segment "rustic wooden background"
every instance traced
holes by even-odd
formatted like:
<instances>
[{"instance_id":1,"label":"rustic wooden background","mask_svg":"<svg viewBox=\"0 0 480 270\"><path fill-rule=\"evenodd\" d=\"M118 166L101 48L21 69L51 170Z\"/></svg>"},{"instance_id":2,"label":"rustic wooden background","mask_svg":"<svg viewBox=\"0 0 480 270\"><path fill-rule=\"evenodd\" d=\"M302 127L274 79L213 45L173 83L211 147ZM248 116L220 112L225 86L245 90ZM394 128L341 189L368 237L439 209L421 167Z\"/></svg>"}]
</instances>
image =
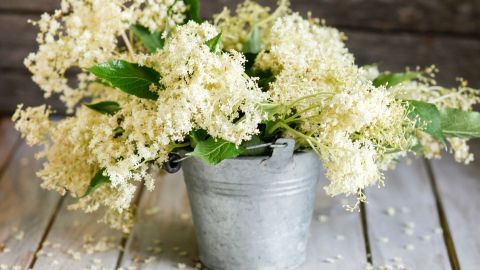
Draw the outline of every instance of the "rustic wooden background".
<instances>
[{"instance_id":1,"label":"rustic wooden background","mask_svg":"<svg viewBox=\"0 0 480 270\"><path fill-rule=\"evenodd\" d=\"M438 81L447 86L455 85L455 78L461 76L470 81L470 85L480 89L480 0L292 0L293 9L305 13L310 10L317 17L325 18L328 24L338 27L349 36L348 46L355 55L359 64L378 63L382 69L401 70L406 66L427 66L431 64L437 65L441 71ZM54 10L59 4L60 0L0 0L0 7L0 60L0 114L10 115L18 103L34 105L43 103L42 94L30 79L28 73L22 63L25 56L36 49L35 40L36 29L27 23L27 19L37 19L42 12ZM208 17L214 12L220 11L224 5L234 7L240 0L203 0L202 16ZM57 101L52 100L48 102L54 105L60 112L64 111ZM274 4L276 0L264 0L265 3Z\"/></svg>"}]
</instances>

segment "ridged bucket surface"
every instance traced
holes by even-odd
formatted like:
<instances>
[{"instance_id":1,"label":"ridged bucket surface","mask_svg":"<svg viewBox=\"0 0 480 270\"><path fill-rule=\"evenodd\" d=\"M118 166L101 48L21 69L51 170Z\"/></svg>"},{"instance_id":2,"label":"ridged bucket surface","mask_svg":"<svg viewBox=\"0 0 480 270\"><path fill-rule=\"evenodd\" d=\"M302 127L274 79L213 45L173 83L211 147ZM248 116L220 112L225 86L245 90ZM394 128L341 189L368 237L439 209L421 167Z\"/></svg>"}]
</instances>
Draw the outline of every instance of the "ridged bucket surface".
<instances>
[{"instance_id":1,"label":"ridged bucket surface","mask_svg":"<svg viewBox=\"0 0 480 270\"><path fill-rule=\"evenodd\" d=\"M200 259L205 266L214 270L275 270L294 269L305 261L307 241L315 199L315 189L320 173L320 165L318 157L312 152L293 154L294 141L287 140L289 144L286 148L275 149L272 157L250 157L227 160L215 166L211 166L199 159L194 158L184 161L183 167L199 246Z\"/></svg>"}]
</instances>

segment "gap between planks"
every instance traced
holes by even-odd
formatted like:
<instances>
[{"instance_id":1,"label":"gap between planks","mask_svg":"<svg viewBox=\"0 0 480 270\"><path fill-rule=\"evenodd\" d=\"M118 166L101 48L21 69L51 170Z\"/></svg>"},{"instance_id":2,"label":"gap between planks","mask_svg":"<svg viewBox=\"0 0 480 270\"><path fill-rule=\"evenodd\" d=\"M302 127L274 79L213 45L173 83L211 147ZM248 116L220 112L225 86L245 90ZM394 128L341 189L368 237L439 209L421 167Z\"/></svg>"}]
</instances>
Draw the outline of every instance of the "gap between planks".
<instances>
[{"instance_id":1,"label":"gap between planks","mask_svg":"<svg viewBox=\"0 0 480 270\"><path fill-rule=\"evenodd\" d=\"M116 269L120 268L125 253L125 249L127 245L129 239L133 234L130 232L129 234L123 237L122 238L120 246L121 246L120 253L119 253L115 268ZM144 193L145 186L141 183L140 185L137 197L135 199L134 206L139 206L142 197ZM139 208L135 209L134 218L136 220L138 215L139 215Z\"/></svg>"},{"instance_id":2,"label":"gap between planks","mask_svg":"<svg viewBox=\"0 0 480 270\"><path fill-rule=\"evenodd\" d=\"M33 258L29 266L29 269L33 269L34 266L37 260L37 256L36 256L41 249L56 219L66 196L62 196L58 202L56 207L54 211L42 236L38 244L36 249L35 249Z\"/></svg>"},{"instance_id":3,"label":"gap between planks","mask_svg":"<svg viewBox=\"0 0 480 270\"><path fill-rule=\"evenodd\" d=\"M437 207L437 212L443 232L443 236L448 253L451 266L453 270L459 270L461 269L453 240L448 222L440 195L432 168L431 162L425 159L424 160L428 175L431 185Z\"/></svg>"},{"instance_id":4,"label":"gap between planks","mask_svg":"<svg viewBox=\"0 0 480 270\"><path fill-rule=\"evenodd\" d=\"M362 230L365 244L366 258L367 263L371 264L373 263L372 259L372 255L370 243L370 240L368 232L368 223L365 202L361 202L360 205L360 211Z\"/></svg>"}]
</instances>

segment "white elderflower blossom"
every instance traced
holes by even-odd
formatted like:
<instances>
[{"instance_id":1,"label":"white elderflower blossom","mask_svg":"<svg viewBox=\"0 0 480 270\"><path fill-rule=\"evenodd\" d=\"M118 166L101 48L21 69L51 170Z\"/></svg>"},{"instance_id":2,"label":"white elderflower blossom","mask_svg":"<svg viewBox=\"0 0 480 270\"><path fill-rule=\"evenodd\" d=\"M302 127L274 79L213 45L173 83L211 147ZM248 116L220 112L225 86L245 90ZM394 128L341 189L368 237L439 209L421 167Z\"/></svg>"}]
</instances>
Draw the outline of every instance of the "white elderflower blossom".
<instances>
[{"instance_id":1,"label":"white elderflower blossom","mask_svg":"<svg viewBox=\"0 0 480 270\"><path fill-rule=\"evenodd\" d=\"M158 101L158 115L157 124L163 127L165 134L171 136L172 140L180 140L195 127L202 128L215 138L220 138L239 144L258 132L257 126L264 118L255 105L265 100L266 96L258 87L255 81L244 74L244 58L240 53L234 52L228 53L222 52L212 53L205 42L219 34L213 25L206 23L200 25L192 22L178 28L166 42L164 49L148 60L162 75L161 83L166 86Z\"/></svg>"},{"instance_id":2,"label":"white elderflower blossom","mask_svg":"<svg viewBox=\"0 0 480 270\"><path fill-rule=\"evenodd\" d=\"M421 76L418 81L413 81L401 84L392 88L392 90L397 98L408 100L418 100L430 103L435 105L441 110L449 108L457 108L466 111L471 111L474 105L480 102L479 91L469 87L466 81L459 79L460 85L456 88L447 88L436 85L436 81L432 79L435 76L436 68L433 66L426 69L425 73L429 77ZM450 150L454 155L456 161L468 164L474 160L473 154L469 153L469 148L467 144L468 139L456 138L447 138L451 148ZM423 132L419 132L418 136L423 147L423 153L428 158L440 158L443 146L430 135Z\"/></svg>"},{"instance_id":3,"label":"white elderflower blossom","mask_svg":"<svg viewBox=\"0 0 480 270\"><path fill-rule=\"evenodd\" d=\"M51 125L49 118L51 111L46 105L35 107L30 107L23 110L23 105L19 105L15 113L12 118L13 121L16 121L15 128L20 131L22 135L26 140L29 145L45 144L48 142L47 137L50 131Z\"/></svg>"},{"instance_id":4,"label":"white elderflower blossom","mask_svg":"<svg viewBox=\"0 0 480 270\"><path fill-rule=\"evenodd\" d=\"M180 0L134 0L134 15L138 23L143 25L150 29L151 32L158 31L169 30L174 28L185 21L186 17L184 14L187 8L184 2Z\"/></svg>"},{"instance_id":5,"label":"white elderflower blossom","mask_svg":"<svg viewBox=\"0 0 480 270\"><path fill-rule=\"evenodd\" d=\"M257 69L273 71L276 81L270 84L269 92L273 101L285 105L295 111L300 121L300 129L311 137L307 142L317 148L323 160L327 176L332 182L326 189L329 194L358 194L363 189L383 179L382 170L386 168L393 159L384 153L393 150L401 152L409 148L413 141L405 139L404 133L413 128L413 124L408 121L404 107L384 88L375 88L370 81L365 78L365 73L354 64L354 58L345 47L343 34L332 28L322 26L311 20L305 20L296 13L277 20L271 30L270 40L265 41L270 45L259 56L255 64ZM297 136L301 143L305 143L305 137Z\"/></svg>"},{"instance_id":6,"label":"white elderflower blossom","mask_svg":"<svg viewBox=\"0 0 480 270\"><path fill-rule=\"evenodd\" d=\"M45 97L49 97L55 93L61 94L61 99L66 105L70 112L82 98L91 94L87 90L86 81L94 80L93 76L88 76L82 72L77 75L78 85L72 86L68 73L76 68L84 69L115 58L129 58L125 48L119 47L118 41L121 36L125 37L125 33L133 23L143 23L152 31L160 31L173 28L175 24L183 22L186 17L182 14L187 9L182 1L165 0L161 1L145 0L113 0L109 1L99 0L62 0L61 9L56 11L53 15L43 14L38 22L33 23L39 27L40 31L37 37L39 48L36 53L31 53L24 61L26 66L33 74L33 79L45 93Z\"/></svg>"},{"instance_id":7,"label":"white elderflower blossom","mask_svg":"<svg viewBox=\"0 0 480 270\"><path fill-rule=\"evenodd\" d=\"M230 11L227 7L220 13L213 16L214 20L214 23L222 33L222 41L226 50L233 50L242 51L243 44L245 44L249 39L254 26L256 26L262 34L262 39L266 39L269 35L271 26L276 19L285 15L290 12L289 6L291 1L287 0L279 0L277 9L270 15L270 8L259 4L251 0L247 0L238 5L236 11L236 15L232 16Z\"/></svg>"}]
</instances>

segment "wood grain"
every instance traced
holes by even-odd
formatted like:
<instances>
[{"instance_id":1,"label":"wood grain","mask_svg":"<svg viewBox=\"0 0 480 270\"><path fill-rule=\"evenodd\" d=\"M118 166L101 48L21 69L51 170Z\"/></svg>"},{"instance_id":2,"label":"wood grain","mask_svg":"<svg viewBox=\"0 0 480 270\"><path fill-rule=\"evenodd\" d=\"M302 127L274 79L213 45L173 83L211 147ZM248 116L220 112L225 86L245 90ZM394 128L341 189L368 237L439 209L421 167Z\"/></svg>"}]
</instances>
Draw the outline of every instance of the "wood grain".
<instances>
[{"instance_id":1,"label":"wood grain","mask_svg":"<svg viewBox=\"0 0 480 270\"><path fill-rule=\"evenodd\" d=\"M13 123L10 119L6 118L0 118L0 175L1 178L2 173L6 166L8 161L16 148L17 144L19 140L19 133L14 130Z\"/></svg>"},{"instance_id":2,"label":"wood grain","mask_svg":"<svg viewBox=\"0 0 480 270\"><path fill-rule=\"evenodd\" d=\"M395 171L389 172L386 177L385 188L368 190L367 194L368 204L366 205L369 236L372 253L372 259L375 266L380 266L401 264L411 269L451 269L447 252L441 231L436 204L426 169L422 159L413 159L411 166L403 163L398 166Z\"/></svg>"},{"instance_id":3,"label":"wood grain","mask_svg":"<svg viewBox=\"0 0 480 270\"><path fill-rule=\"evenodd\" d=\"M31 148L22 143L0 181L0 244L3 252L0 252L0 263L9 266L20 266L24 269L28 268L34 257L34 254L41 240L58 205L60 198L58 194L41 189L39 179L35 176L35 172L40 168L42 162L34 159L33 156L38 149Z\"/></svg>"},{"instance_id":4,"label":"wood grain","mask_svg":"<svg viewBox=\"0 0 480 270\"><path fill-rule=\"evenodd\" d=\"M195 261L197 257L195 236L184 182L182 173L172 175L164 174L157 180L155 192L144 191L137 213L137 221L129 238L127 244L121 265L123 267L138 267L135 269L159 269L164 270L177 269L178 264L183 264L191 267L195 265Z\"/></svg>"},{"instance_id":5,"label":"wood grain","mask_svg":"<svg viewBox=\"0 0 480 270\"><path fill-rule=\"evenodd\" d=\"M478 18L480 14L480 2L475 0L348 0L292 0L292 9L304 13L311 11L316 16L326 19L330 24L357 28L359 27L383 30L433 31L459 33L475 35L480 36L480 22ZM0 9L16 11L37 12L54 9L59 6L59 0L31 0L27 1L3 0L0 3ZM208 18L214 13L221 11L224 5L234 8L241 0L203 0L202 5L202 16ZM277 0L263 0L259 2L273 6L276 4Z\"/></svg>"},{"instance_id":6,"label":"wood grain","mask_svg":"<svg viewBox=\"0 0 480 270\"><path fill-rule=\"evenodd\" d=\"M0 63L0 68L8 68L12 67L24 69L23 60L30 52L36 51L37 46L35 42L38 28L28 23L28 19L38 20L39 16L38 15L24 14L8 14L0 14L0 31L4 37L0 42L0 55L2 59ZM20 3L25 1L16 1Z\"/></svg>"},{"instance_id":7,"label":"wood grain","mask_svg":"<svg viewBox=\"0 0 480 270\"><path fill-rule=\"evenodd\" d=\"M58 99L58 98L54 96L46 101L43 97L43 91L31 80L30 75L24 72L16 72L6 71L4 72L0 72L0 94L3 98L0 98L0 115L9 115L14 112L18 104L23 104L26 106L37 106L45 103L52 106L57 113L64 113L65 108Z\"/></svg>"},{"instance_id":8,"label":"wood grain","mask_svg":"<svg viewBox=\"0 0 480 270\"><path fill-rule=\"evenodd\" d=\"M480 143L477 141L473 146L472 152L476 154L477 161L467 166L455 162L451 156L446 155L440 160L431 161L433 173L450 230L457 256L461 269L472 270L477 269L480 262L480 226L478 225L480 221L480 210L478 207L480 204L480 161L478 157L480 154Z\"/></svg>"},{"instance_id":9,"label":"wood grain","mask_svg":"<svg viewBox=\"0 0 480 270\"><path fill-rule=\"evenodd\" d=\"M324 270L347 269L363 269L367 261L363 234L360 216L358 212L352 213L342 208L349 201L339 197L333 198L327 196L323 188L324 186L328 185L328 181L322 176L318 185L316 207L312 221L311 230L308 246L307 260L304 266L299 269L306 270L313 270L320 269Z\"/></svg>"},{"instance_id":10,"label":"wood grain","mask_svg":"<svg viewBox=\"0 0 480 270\"><path fill-rule=\"evenodd\" d=\"M357 62L361 65L377 63L381 70L403 71L407 65L413 69L417 66L424 67L434 64L441 70L436 79L440 85L449 86L457 86L456 77L462 77L469 81L470 85L476 88L480 88L480 79L477 70L480 65L480 41L476 39L444 37L446 36L425 35L381 33L374 33L359 31L345 31L348 37L347 46L355 56Z\"/></svg>"},{"instance_id":11,"label":"wood grain","mask_svg":"<svg viewBox=\"0 0 480 270\"><path fill-rule=\"evenodd\" d=\"M43 244L42 255L38 257L33 268L38 270L47 269L51 270L70 269L83 269L96 267L99 268L114 269L120 254L121 245L123 234L119 231L111 229L106 225L98 222L102 215L101 211L89 214L79 211L71 211L67 209L67 206L76 200L69 198L63 204Z\"/></svg>"}]
</instances>

